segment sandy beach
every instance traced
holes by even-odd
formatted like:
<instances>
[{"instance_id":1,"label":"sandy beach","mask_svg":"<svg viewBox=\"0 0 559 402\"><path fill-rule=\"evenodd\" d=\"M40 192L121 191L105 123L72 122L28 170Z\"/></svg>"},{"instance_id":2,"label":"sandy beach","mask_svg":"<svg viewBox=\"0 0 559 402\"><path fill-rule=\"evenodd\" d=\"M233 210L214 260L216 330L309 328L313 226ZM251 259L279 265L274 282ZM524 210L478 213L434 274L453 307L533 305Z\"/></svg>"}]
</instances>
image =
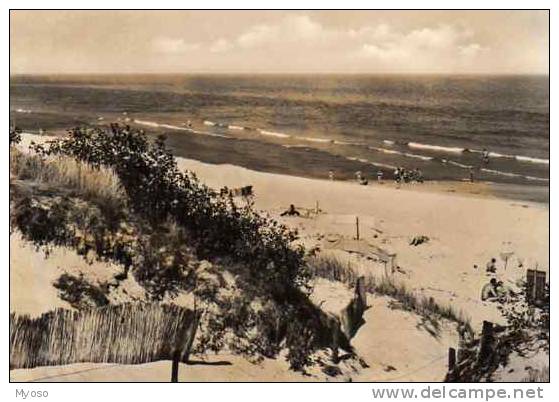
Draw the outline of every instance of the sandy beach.
<instances>
[{"instance_id":1,"label":"sandy beach","mask_svg":"<svg viewBox=\"0 0 559 402\"><path fill-rule=\"evenodd\" d=\"M328 239L350 239L356 236L356 220L358 216L360 239L396 255L397 271L390 273L392 279L405 284L419 294L429 296L442 305L451 305L469 318L475 331L479 331L484 320L500 323L504 321L495 304L479 300L481 288L490 278L485 271L485 264L493 257L497 259L497 277L512 288L525 274L525 268L536 268L549 271L549 204L498 198L485 183L432 183L397 186L392 183L361 185L355 183L312 179L258 172L231 165L212 165L178 157L179 168L194 171L201 181L214 188L253 186L255 206L299 231L299 241L309 248L315 247L350 263L362 273L381 277L386 274L381 264L370 261L355 253L340 249L328 250ZM391 309L388 298L371 294L365 322L352 341L358 354L370 365L367 369L350 367L336 380L371 381L441 381L446 371L447 349L458 344L457 328L446 322L439 336L434 338L421 325L421 318L413 313ZM14 234L11 238L10 271L11 311L36 315L57 307L67 307L49 284L61 272L80 272L97 282L114 273L115 267L97 263L89 265L71 251L58 249L47 259ZM286 381L329 380L320 371L307 376L287 371L287 364L279 358L255 365L236 355L207 356L205 364L186 365L181 371L181 380L188 381ZM117 368L95 364L85 364L11 371L10 376L13 381L45 380L67 381L168 381L169 363L160 362L139 366L121 366ZM315 284L314 299L335 301L351 295L351 289L336 288L322 280ZM128 297L143 297L137 284L129 283L122 287ZM279 216L291 203L302 216ZM409 245L412 239L419 235L428 237L428 241L417 246ZM33 137L25 135L23 147ZM508 256L506 267L502 256Z\"/></svg>"}]
</instances>

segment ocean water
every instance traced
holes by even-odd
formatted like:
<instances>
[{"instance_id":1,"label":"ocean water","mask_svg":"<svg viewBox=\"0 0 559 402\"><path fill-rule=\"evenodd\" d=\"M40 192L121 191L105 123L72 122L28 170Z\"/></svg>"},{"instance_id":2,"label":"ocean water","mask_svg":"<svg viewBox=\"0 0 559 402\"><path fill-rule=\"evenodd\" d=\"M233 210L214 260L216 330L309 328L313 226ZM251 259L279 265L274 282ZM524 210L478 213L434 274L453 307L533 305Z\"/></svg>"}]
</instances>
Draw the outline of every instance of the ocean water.
<instances>
[{"instance_id":1,"label":"ocean water","mask_svg":"<svg viewBox=\"0 0 559 402\"><path fill-rule=\"evenodd\" d=\"M171 146L177 155L214 163L230 163L266 171L325 178L331 169L339 179L350 179L358 169L371 178L381 169L389 179L395 167L420 168L427 180L465 180L473 172L476 180L533 185L549 185L549 78L542 76L430 76L362 75L352 76L330 75L104 75L100 76L15 76L10 80L10 114L12 122L28 131L61 131L75 125L103 125L114 120L144 128L148 132L165 133ZM489 163L483 163L481 152L485 149L490 153Z\"/></svg>"}]
</instances>

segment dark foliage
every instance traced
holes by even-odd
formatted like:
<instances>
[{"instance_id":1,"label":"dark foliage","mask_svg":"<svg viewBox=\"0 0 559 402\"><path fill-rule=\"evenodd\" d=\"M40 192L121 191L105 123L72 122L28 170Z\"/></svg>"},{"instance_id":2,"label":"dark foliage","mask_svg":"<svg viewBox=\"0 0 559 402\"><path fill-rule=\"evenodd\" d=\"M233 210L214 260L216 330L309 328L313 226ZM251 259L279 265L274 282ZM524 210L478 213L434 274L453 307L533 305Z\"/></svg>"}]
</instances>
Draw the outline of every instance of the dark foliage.
<instances>
[{"instance_id":1,"label":"dark foliage","mask_svg":"<svg viewBox=\"0 0 559 402\"><path fill-rule=\"evenodd\" d=\"M301 370L312 362L311 355L316 349L329 345L328 327L324 323L324 314L310 302L307 296L309 275L302 247L292 245L298 234L255 211L251 201L239 207L227 192L215 191L200 183L194 173L180 171L173 156L166 148L162 137L152 142L142 131L114 124L106 129L72 129L67 138L60 138L44 145L34 145L33 150L42 157L67 156L96 167L105 167L113 170L119 178L127 198L122 211L113 211L108 215L102 206L92 207L92 199L87 202L88 207L74 197L51 197L47 205L41 205L36 198L23 196L15 199L12 219L25 236L39 246L64 245L75 249L82 255L94 254L97 258L116 261L132 272L152 297L157 299L181 289L189 291L208 306L201 322L202 330L198 335L196 345L198 351L219 350L226 346L236 352L251 356L275 357L283 347L288 349L287 357L293 369ZM211 261L210 281L203 276L209 273L199 269L201 260ZM226 284L222 278L227 270L235 282ZM232 287L225 298L219 290L226 286Z\"/></svg>"},{"instance_id":2,"label":"dark foliage","mask_svg":"<svg viewBox=\"0 0 559 402\"><path fill-rule=\"evenodd\" d=\"M12 126L14 127L10 127L9 136L9 141L10 145L16 145L20 143L22 130L18 127L16 126Z\"/></svg>"},{"instance_id":3,"label":"dark foliage","mask_svg":"<svg viewBox=\"0 0 559 402\"><path fill-rule=\"evenodd\" d=\"M109 301L102 289L89 283L80 276L75 276L65 273L58 278L53 284L59 291L61 299L65 300L72 306L78 309L81 309L90 307L100 307L108 305Z\"/></svg>"},{"instance_id":4,"label":"dark foliage","mask_svg":"<svg viewBox=\"0 0 559 402\"><path fill-rule=\"evenodd\" d=\"M151 143L142 131L114 124L108 129L73 129L67 138L56 140L45 147L36 145L36 150L45 155L67 155L95 166L111 167L117 174L129 198L131 207L135 213L154 224L165 222L171 219L187 231L197 255L200 259L226 258L229 262L242 264L250 269L253 279L259 279L265 287L265 293L273 293L275 297L285 296L285 287L304 287L309 279L304 268L302 248L293 248L292 243L296 238L296 233L272 220L257 213L250 204L239 208L230 197L224 196L200 183L193 172L180 172L173 156L165 147L163 136Z\"/></svg>"}]
</instances>

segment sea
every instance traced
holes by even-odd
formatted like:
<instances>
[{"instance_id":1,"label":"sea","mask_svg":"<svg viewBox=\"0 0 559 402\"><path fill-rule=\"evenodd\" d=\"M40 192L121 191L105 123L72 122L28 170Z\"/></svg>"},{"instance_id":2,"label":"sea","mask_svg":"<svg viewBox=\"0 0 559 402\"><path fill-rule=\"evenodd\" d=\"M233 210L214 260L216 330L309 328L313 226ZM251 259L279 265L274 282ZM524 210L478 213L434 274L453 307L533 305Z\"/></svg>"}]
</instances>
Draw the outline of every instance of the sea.
<instances>
[{"instance_id":1,"label":"sea","mask_svg":"<svg viewBox=\"0 0 559 402\"><path fill-rule=\"evenodd\" d=\"M50 134L63 132L74 126L102 126L114 122L138 127L153 135L166 134L168 144L176 155L215 164L232 164L263 171L326 179L331 171L338 180L354 180L357 170L366 178L376 179L378 172L391 181L395 168L419 169L426 180L463 181L473 176L476 181L532 186L549 186L549 76L361 75L209 75L176 74L172 75L86 75L10 76L10 122L26 132ZM485 150L489 156L488 162L482 157Z\"/></svg>"}]
</instances>

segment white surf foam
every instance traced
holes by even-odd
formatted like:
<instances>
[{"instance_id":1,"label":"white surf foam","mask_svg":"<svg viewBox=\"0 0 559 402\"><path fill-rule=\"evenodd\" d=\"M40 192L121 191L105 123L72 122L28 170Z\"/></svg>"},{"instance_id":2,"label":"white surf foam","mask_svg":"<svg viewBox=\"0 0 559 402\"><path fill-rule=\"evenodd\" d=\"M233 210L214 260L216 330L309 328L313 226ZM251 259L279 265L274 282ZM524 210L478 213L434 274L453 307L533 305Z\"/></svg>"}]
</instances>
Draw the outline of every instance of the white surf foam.
<instances>
[{"instance_id":1,"label":"white surf foam","mask_svg":"<svg viewBox=\"0 0 559 402\"><path fill-rule=\"evenodd\" d=\"M321 138L315 137L294 137L297 139L310 142L325 143L334 143L334 140L330 139Z\"/></svg>"},{"instance_id":2,"label":"white surf foam","mask_svg":"<svg viewBox=\"0 0 559 402\"><path fill-rule=\"evenodd\" d=\"M519 155L515 156L515 159L522 162L534 163L539 164L544 164L549 165L549 159L536 158L524 156L517 156Z\"/></svg>"},{"instance_id":3,"label":"white surf foam","mask_svg":"<svg viewBox=\"0 0 559 402\"><path fill-rule=\"evenodd\" d=\"M532 163L541 164L549 164L549 159L538 158L525 156L521 155L516 155L506 154L495 152L489 152L489 157L494 158L502 158L513 159L520 162ZM470 152L479 153L483 153L483 151L477 150L470 150Z\"/></svg>"},{"instance_id":4,"label":"white surf foam","mask_svg":"<svg viewBox=\"0 0 559 402\"><path fill-rule=\"evenodd\" d=\"M161 124L156 122L137 119L133 119L134 123L142 125L149 127L158 128L164 128L174 130L185 131L196 134L209 136L213 137L228 138L232 138L228 136L223 134L221 134L194 130L189 128L183 127L162 123Z\"/></svg>"},{"instance_id":5,"label":"white surf foam","mask_svg":"<svg viewBox=\"0 0 559 402\"><path fill-rule=\"evenodd\" d=\"M346 159L353 161L357 161L363 163L372 165L376 167L384 168L392 170L396 169L396 166L381 163L373 162L369 160L364 158L352 157L346 157Z\"/></svg>"},{"instance_id":6,"label":"white surf foam","mask_svg":"<svg viewBox=\"0 0 559 402\"><path fill-rule=\"evenodd\" d=\"M444 162L461 168L468 169L472 168L474 166L464 164L450 160L443 160Z\"/></svg>"},{"instance_id":7,"label":"white surf foam","mask_svg":"<svg viewBox=\"0 0 559 402\"><path fill-rule=\"evenodd\" d=\"M291 136L287 134L283 133L276 132L265 130L259 129L258 131L263 135L275 137L280 138L290 138Z\"/></svg>"},{"instance_id":8,"label":"white surf foam","mask_svg":"<svg viewBox=\"0 0 559 402\"><path fill-rule=\"evenodd\" d=\"M157 123L152 121L148 121L136 119L133 121L137 124L143 125L145 126L157 128L161 126Z\"/></svg>"},{"instance_id":9,"label":"white surf foam","mask_svg":"<svg viewBox=\"0 0 559 402\"><path fill-rule=\"evenodd\" d=\"M484 172L503 176L512 177L524 178L525 179L535 181L542 181L549 182L549 179L545 178L530 176L518 174L507 172L500 171L492 169L482 168L483 169L479 169Z\"/></svg>"},{"instance_id":10,"label":"white surf foam","mask_svg":"<svg viewBox=\"0 0 559 402\"><path fill-rule=\"evenodd\" d=\"M434 145L425 144L413 142L410 142L407 144L410 148L423 149L442 152L459 153L460 153L464 152L465 148L453 147L449 147Z\"/></svg>"},{"instance_id":11,"label":"white surf foam","mask_svg":"<svg viewBox=\"0 0 559 402\"><path fill-rule=\"evenodd\" d=\"M388 149L370 146L369 149L379 152L387 154L395 154L411 158L419 159L427 161L433 160L435 158L428 156L414 154Z\"/></svg>"}]
</instances>

